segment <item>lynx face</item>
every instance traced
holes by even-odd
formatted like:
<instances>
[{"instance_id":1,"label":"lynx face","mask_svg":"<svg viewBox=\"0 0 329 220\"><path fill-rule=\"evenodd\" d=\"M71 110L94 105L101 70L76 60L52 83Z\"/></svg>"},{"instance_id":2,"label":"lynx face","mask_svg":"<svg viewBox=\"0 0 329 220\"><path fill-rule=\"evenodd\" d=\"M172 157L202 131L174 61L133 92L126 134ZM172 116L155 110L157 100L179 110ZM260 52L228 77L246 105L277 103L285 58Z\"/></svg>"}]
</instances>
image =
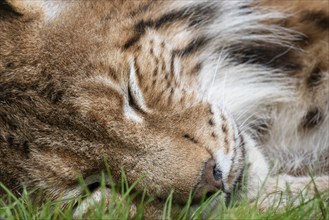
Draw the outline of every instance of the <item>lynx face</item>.
<instances>
[{"instance_id":1,"label":"lynx face","mask_svg":"<svg viewBox=\"0 0 329 220\"><path fill-rule=\"evenodd\" d=\"M289 189L295 192L305 188L310 179L280 175L279 181L273 175L264 183L269 174L268 162L273 165L278 161L283 161L281 168L302 167L301 162L309 159L308 155L322 160L319 170L326 174L328 165L328 140L320 137L328 128L328 118L322 110L328 108L325 86L327 63L319 60L320 71L307 61L310 55L297 48L306 48L305 37L292 28L285 15L260 8L251 1L118 1L38 1L8 0L0 4L0 46L0 166L0 180L18 195L23 187L42 189L46 197L55 198L62 196L66 197L82 193L77 180L81 175L89 185L97 182L101 173L108 165L115 181L119 181L122 168L131 184L143 176L136 189L144 189L161 204L174 189L174 204L183 205L193 191L196 204L205 195L222 191L227 195L240 187L243 173L248 167L246 193L251 200L260 192L259 188L262 184L267 192L285 190L287 183L292 184ZM327 190L328 176L321 176L316 181L321 192ZM322 28L316 36L326 36L322 21L314 20ZM326 55L327 51L320 50L321 57Z\"/></svg>"},{"instance_id":2,"label":"lynx face","mask_svg":"<svg viewBox=\"0 0 329 220\"><path fill-rule=\"evenodd\" d=\"M7 43L1 47L1 86L7 91L1 93L1 99L6 104L1 106L1 159L1 180L6 184L17 183L15 187L41 188L52 197L65 196L77 193L77 177L80 175L92 184L96 180L91 177L101 173L107 163L114 177L118 179L122 168L131 183L144 176L136 188L140 189L147 188L149 194L164 201L174 188L175 202L185 204L191 191L195 193L194 200L198 201L206 193L214 193L220 190L228 193L240 182L245 163L245 147L248 143L248 137L239 131L233 119L217 104L212 104L203 93L198 77L190 77L202 70L202 64L187 53L192 44L178 46L172 39L166 40L164 34L154 33L154 28L145 27L145 35L137 42L131 43L131 28L125 31L129 19L115 27L113 22L104 20L114 12L114 3L95 4L90 2L67 5L49 18L43 5L30 5L31 10L25 5L18 5L8 2L13 12L7 10L0 24L4 32L1 36L1 41ZM127 5L121 4L122 10L126 10ZM26 7L21 12L19 6ZM84 17L91 16L89 20Z\"/></svg>"},{"instance_id":3,"label":"lynx face","mask_svg":"<svg viewBox=\"0 0 329 220\"><path fill-rule=\"evenodd\" d=\"M116 167L118 172L120 167L124 167L128 179L133 182L142 174L146 176L141 182L141 187L147 187L150 193L162 199L166 198L173 186L179 202L184 202L188 198L190 191L198 191L194 199L199 200L205 192L214 193L220 190L230 192L241 176L245 162L245 142L246 138L238 129L232 118L219 107L204 100L195 93L188 91L184 91L183 83L189 83L182 80L174 81L173 71L162 67L157 63L142 66L139 62L141 61L161 59L156 57L152 51L144 59L142 50L150 51L149 48L141 48L138 57L129 56L122 70L118 67L123 79L116 81L109 74L93 76L82 83L80 94L94 90L104 91L105 96L101 94L103 107L98 105L97 96L90 104L83 107L83 117L101 119L106 129L108 138L116 141L105 148L112 148L108 153L106 149L102 154L109 155L108 162L111 168ZM120 149L122 156L118 155L120 159L112 159L113 152L116 148ZM79 106L83 101L80 97L75 102L75 106ZM83 97L89 101L88 94ZM117 105L109 106L113 103Z\"/></svg>"}]
</instances>

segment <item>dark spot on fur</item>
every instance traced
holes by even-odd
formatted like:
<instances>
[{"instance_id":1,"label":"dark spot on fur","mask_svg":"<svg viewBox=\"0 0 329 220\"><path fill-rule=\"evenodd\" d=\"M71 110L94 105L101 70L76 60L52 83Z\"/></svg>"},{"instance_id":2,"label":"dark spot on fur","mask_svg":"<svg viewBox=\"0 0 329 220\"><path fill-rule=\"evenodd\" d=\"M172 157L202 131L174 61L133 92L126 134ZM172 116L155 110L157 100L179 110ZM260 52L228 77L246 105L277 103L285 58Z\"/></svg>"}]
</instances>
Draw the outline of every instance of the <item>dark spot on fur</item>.
<instances>
[{"instance_id":1,"label":"dark spot on fur","mask_svg":"<svg viewBox=\"0 0 329 220\"><path fill-rule=\"evenodd\" d=\"M184 138L190 141L195 144L199 143L196 141L198 140L196 140L191 136L188 134L184 134L183 137Z\"/></svg>"},{"instance_id":2,"label":"dark spot on fur","mask_svg":"<svg viewBox=\"0 0 329 220\"><path fill-rule=\"evenodd\" d=\"M10 62L6 64L6 68L11 69L13 69L15 66L15 64L11 62Z\"/></svg>"},{"instance_id":3,"label":"dark spot on fur","mask_svg":"<svg viewBox=\"0 0 329 220\"><path fill-rule=\"evenodd\" d=\"M324 119L323 114L319 108L315 107L315 108L309 110L305 116L303 118L301 123L301 127L305 130L310 130L318 126Z\"/></svg>"},{"instance_id":4,"label":"dark spot on fur","mask_svg":"<svg viewBox=\"0 0 329 220\"><path fill-rule=\"evenodd\" d=\"M15 136L9 135L6 137L6 141L9 147L12 149L21 151L25 156L28 156L29 152L30 154L30 150L29 146L28 141L18 138L13 137Z\"/></svg>"},{"instance_id":5,"label":"dark spot on fur","mask_svg":"<svg viewBox=\"0 0 329 220\"><path fill-rule=\"evenodd\" d=\"M202 63L198 63L193 67L192 72L199 73L202 67Z\"/></svg>"},{"instance_id":6,"label":"dark spot on fur","mask_svg":"<svg viewBox=\"0 0 329 220\"><path fill-rule=\"evenodd\" d=\"M239 11L240 10L250 9L250 5L248 3L247 5L243 5L238 7Z\"/></svg>"},{"instance_id":7,"label":"dark spot on fur","mask_svg":"<svg viewBox=\"0 0 329 220\"><path fill-rule=\"evenodd\" d=\"M51 95L51 101L55 104L61 101L62 101L62 96L63 98L64 92L62 91L58 91L54 93Z\"/></svg>"},{"instance_id":8,"label":"dark spot on fur","mask_svg":"<svg viewBox=\"0 0 329 220\"><path fill-rule=\"evenodd\" d=\"M212 119L211 118L208 122L208 123L210 126L214 126L215 124L214 120Z\"/></svg>"},{"instance_id":9,"label":"dark spot on fur","mask_svg":"<svg viewBox=\"0 0 329 220\"><path fill-rule=\"evenodd\" d=\"M168 71L165 75L165 80L168 82L166 83L171 85L171 83L169 78L169 74ZM168 85L167 87L169 87Z\"/></svg>"},{"instance_id":10,"label":"dark spot on fur","mask_svg":"<svg viewBox=\"0 0 329 220\"><path fill-rule=\"evenodd\" d=\"M172 74L174 71L174 65L175 55L173 54L171 54L170 61L170 70L169 70Z\"/></svg>"},{"instance_id":11,"label":"dark spot on fur","mask_svg":"<svg viewBox=\"0 0 329 220\"><path fill-rule=\"evenodd\" d=\"M229 143L229 141L227 137L226 138L225 136L224 141L226 147Z\"/></svg>"},{"instance_id":12,"label":"dark spot on fur","mask_svg":"<svg viewBox=\"0 0 329 220\"><path fill-rule=\"evenodd\" d=\"M161 66L161 70L164 71L166 70L166 66L164 62L163 62ZM167 76L167 75L166 74L166 76ZM166 78L167 80L167 77Z\"/></svg>"},{"instance_id":13,"label":"dark spot on fur","mask_svg":"<svg viewBox=\"0 0 329 220\"><path fill-rule=\"evenodd\" d=\"M14 144L14 137L10 135L9 134L6 138L6 140L9 146L13 146Z\"/></svg>"},{"instance_id":14,"label":"dark spot on fur","mask_svg":"<svg viewBox=\"0 0 329 220\"><path fill-rule=\"evenodd\" d=\"M26 155L30 153L30 149L29 146L28 141L24 141L22 147L22 151L23 149L24 154L26 154Z\"/></svg>"},{"instance_id":15,"label":"dark spot on fur","mask_svg":"<svg viewBox=\"0 0 329 220\"><path fill-rule=\"evenodd\" d=\"M302 21L305 21L312 22L318 27L325 30L329 29L329 17L326 13L325 11L304 11L302 17Z\"/></svg>"},{"instance_id":16,"label":"dark spot on fur","mask_svg":"<svg viewBox=\"0 0 329 220\"><path fill-rule=\"evenodd\" d=\"M9 115L4 112L0 112L0 120L12 130L16 130L18 127L18 125L16 121Z\"/></svg>"},{"instance_id":17,"label":"dark spot on fur","mask_svg":"<svg viewBox=\"0 0 329 220\"><path fill-rule=\"evenodd\" d=\"M309 77L307 79L307 83L306 81L308 88L312 88L317 86L321 84L321 80L323 79L323 75L321 69L318 67L316 67L311 73Z\"/></svg>"},{"instance_id":18,"label":"dark spot on fur","mask_svg":"<svg viewBox=\"0 0 329 220\"><path fill-rule=\"evenodd\" d=\"M157 69L160 62L159 58L155 57L154 60L155 58L155 63Z\"/></svg>"},{"instance_id":19,"label":"dark spot on fur","mask_svg":"<svg viewBox=\"0 0 329 220\"><path fill-rule=\"evenodd\" d=\"M158 72L158 68L157 65L153 72L153 76L157 76Z\"/></svg>"},{"instance_id":20,"label":"dark spot on fur","mask_svg":"<svg viewBox=\"0 0 329 220\"><path fill-rule=\"evenodd\" d=\"M226 134L228 131L227 126L224 122L222 125L222 132Z\"/></svg>"},{"instance_id":21,"label":"dark spot on fur","mask_svg":"<svg viewBox=\"0 0 329 220\"><path fill-rule=\"evenodd\" d=\"M215 132L212 132L211 136L214 138L217 138L218 137L216 133L215 135Z\"/></svg>"}]
</instances>

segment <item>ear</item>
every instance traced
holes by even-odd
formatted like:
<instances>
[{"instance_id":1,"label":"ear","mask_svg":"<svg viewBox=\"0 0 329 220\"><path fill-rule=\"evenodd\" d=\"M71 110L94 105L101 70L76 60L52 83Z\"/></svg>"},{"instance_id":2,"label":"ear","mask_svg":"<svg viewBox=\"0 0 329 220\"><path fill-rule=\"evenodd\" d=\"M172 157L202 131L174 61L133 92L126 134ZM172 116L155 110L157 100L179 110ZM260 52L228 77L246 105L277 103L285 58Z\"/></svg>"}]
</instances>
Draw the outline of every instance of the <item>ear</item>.
<instances>
[{"instance_id":1,"label":"ear","mask_svg":"<svg viewBox=\"0 0 329 220\"><path fill-rule=\"evenodd\" d=\"M0 0L0 19L3 18L18 17L23 15L23 6L21 1L19 0Z\"/></svg>"}]
</instances>

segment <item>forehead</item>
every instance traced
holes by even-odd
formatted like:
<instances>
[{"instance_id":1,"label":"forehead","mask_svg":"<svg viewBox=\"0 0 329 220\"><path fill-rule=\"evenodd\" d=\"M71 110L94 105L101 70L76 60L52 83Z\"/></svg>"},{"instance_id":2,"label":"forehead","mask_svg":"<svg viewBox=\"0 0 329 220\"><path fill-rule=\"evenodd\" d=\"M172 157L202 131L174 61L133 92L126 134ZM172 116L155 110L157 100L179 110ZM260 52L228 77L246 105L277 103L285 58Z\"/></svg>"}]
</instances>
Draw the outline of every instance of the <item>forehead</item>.
<instances>
[{"instance_id":1,"label":"forehead","mask_svg":"<svg viewBox=\"0 0 329 220\"><path fill-rule=\"evenodd\" d=\"M141 88L147 98L149 103L157 103L161 105L167 104L170 105L183 105L189 103L197 102L201 100L200 91L198 80L198 75L197 71L200 71L200 66L191 60L184 60L180 55L176 53L172 45L160 35L154 32L147 34L132 48L126 51L129 55L133 64L130 68L133 68L137 75L138 84Z\"/></svg>"},{"instance_id":2,"label":"forehead","mask_svg":"<svg viewBox=\"0 0 329 220\"><path fill-rule=\"evenodd\" d=\"M150 21L157 23L156 21L166 17L168 12L163 12L147 1L129 1L129 4L120 1L34 1L26 1L30 6L41 8L44 15L45 26L49 34L48 39L53 42L58 41L58 36L71 45L70 50L79 50L78 53L83 53L94 66L99 70L96 74L103 72L115 83L125 83L129 76L129 72L134 71L136 76L136 81L142 92L148 104L155 106L188 106L203 99L199 81L199 75L203 67L202 56L199 56L198 51L191 48L199 38L192 28L187 28L188 23L181 20L174 25L167 25L165 21L156 25L148 25ZM170 7L171 1L160 1L155 4L166 4L166 8ZM178 3L175 8L183 7L191 3ZM131 14L135 11L144 12Z\"/></svg>"}]
</instances>

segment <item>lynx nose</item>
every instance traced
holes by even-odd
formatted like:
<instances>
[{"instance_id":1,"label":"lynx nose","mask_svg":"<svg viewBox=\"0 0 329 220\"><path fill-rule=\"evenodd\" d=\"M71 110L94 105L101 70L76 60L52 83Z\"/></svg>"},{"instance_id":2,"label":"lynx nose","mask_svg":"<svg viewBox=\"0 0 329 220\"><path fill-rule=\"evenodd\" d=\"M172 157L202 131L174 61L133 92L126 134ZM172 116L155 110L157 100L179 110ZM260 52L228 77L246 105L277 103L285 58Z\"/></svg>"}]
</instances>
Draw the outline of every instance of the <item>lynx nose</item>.
<instances>
[{"instance_id":1,"label":"lynx nose","mask_svg":"<svg viewBox=\"0 0 329 220\"><path fill-rule=\"evenodd\" d=\"M195 193L194 200L196 201L200 201L203 197L205 194L207 198L208 197L217 192L221 189L223 188L223 184L221 180L222 175L220 169L216 168L216 164L215 160L211 159L206 162L201 179L201 180L197 186L197 192Z\"/></svg>"}]
</instances>

